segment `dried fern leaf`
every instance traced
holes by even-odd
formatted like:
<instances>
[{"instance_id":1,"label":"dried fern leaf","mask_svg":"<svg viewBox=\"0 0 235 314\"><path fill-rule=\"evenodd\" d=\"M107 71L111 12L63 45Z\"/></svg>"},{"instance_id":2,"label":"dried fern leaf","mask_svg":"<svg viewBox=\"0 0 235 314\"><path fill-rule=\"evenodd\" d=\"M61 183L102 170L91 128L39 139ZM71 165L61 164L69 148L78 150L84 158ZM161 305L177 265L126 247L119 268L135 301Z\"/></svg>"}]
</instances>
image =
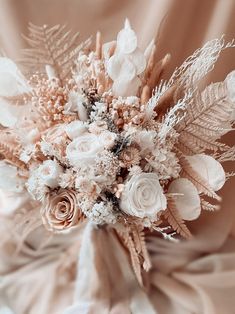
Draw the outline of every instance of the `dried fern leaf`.
<instances>
[{"instance_id":1,"label":"dried fern leaf","mask_svg":"<svg viewBox=\"0 0 235 314\"><path fill-rule=\"evenodd\" d=\"M30 23L29 26L29 37L25 37L25 39L31 48L25 49L24 52L24 57L22 61L25 65L30 66L39 70L39 67L43 68L43 72L45 72L45 65L49 65L53 67L53 68L57 76L60 80L62 84L67 78L71 77L72 70L74 67L77 57L81 50L86 49L90 46L91 40L89 39L84 42L80 44L78 39L79 35L78 33L72 35L70 31L66 31L66 27L64 26L57 25L51 28L46 25L42 26L37 26Z\"/></svg>"},{"instance_id":2,"label":"dried fern leaf","mask_svg":"<svg viewBox=\"0 0 235 314\"><path fill-rule=\"evenodd\" d=\"M199 173L198 173L192 168L190 164L186 158L182 156L180 159L180 164L182 168L181 175L181 177L189 179L195 186L198 190L198 191L203 193L208 196L214 198L218 200L220 200L220 198L212 189L206 180L205 180L201 177Z\"/></svg>"},{"instance_id":3,"label":"dried fern leaf","mask_svg":"<svg viewBox=\"0 0 235 314\"><path fill-rule=\"evenodd\" d=\"M176 130L179 134L179 138L176 147L184 154L190 154L190 155L203 152L206 150L216 151L220 150L225 152L229 147L217 141L222 136L232 129L232 125L229 121L235 105L227 99L227 88L223 82L209 85L201 94L197 94L192 103L185 107L185 115L175 127Z\"/></svg>"},{"instance_id":4,"label":"dried fern leaf","mask_svg":"<svg viewBox=\"0 0 235 314\"><path fill-rule=\"evenodd\" d=\"M195 51L191 56L186 59L180 67L176 69L172 76L170 80L172 83L177 82L179 89L183 88L185 90L192 87L195 87L200 80L208 73L213 69L215 64L219 57L221 52L226 49L234 46L234 41L229 42L225 43L223 36L219 39L214 39L208 42L202 47Z\"/></svg>"},{"instance_id":5,"label":"dried fern leaf","mask_svg":"<svg viewBox=\"0 0 235 314\"><path fill-rule=\"evenodd\" d=\"M192 237L191 233L185 224L178 211L176 207L173 199L169 199L168 201L168 205L167 209L163 212L163 215L168 222L175 231L183 237L187 239L191 238Z\"/></svg>"}]
</instances>

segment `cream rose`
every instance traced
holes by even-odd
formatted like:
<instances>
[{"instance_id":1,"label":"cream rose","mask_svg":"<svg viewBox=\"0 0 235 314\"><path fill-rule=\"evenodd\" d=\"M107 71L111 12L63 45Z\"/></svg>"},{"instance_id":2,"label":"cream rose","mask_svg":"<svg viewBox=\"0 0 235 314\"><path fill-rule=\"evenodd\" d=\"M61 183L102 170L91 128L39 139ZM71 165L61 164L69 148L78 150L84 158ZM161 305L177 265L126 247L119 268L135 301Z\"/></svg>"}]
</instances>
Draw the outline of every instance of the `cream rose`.
<instances>
[{"instance_id":1,"label":"cream rose","mask_svg":"<svg viewBox=\"0 0 235 314\"><path fill-rule=\"evenodd\" d=\"M59 180L60 176L63 172L63 168L61 167L57 161L51 160L45 160L42 165L36 170L40 181L42 184L47 186L51 188L56 188L59 184Z\"/></svg>"},{"instance_id":2,"label":"cream rose","mask_svg":"<svg viewBox=\"0 0 235 314\"><path fill-rule=\"evenodd\" d=\"M72 227L77 225L79 221L82 216L82 213L78 205L75 191L69 191L62 188L58 193L48 197L45 202L42 208L41 213L44 224L48 230L56 232L67 230Z\"/></svg>"},{"instance_id":3,"label":"cream rose","mask_svg":"<svg viewBox=\"0 0 235 314\"><path fill-rule=\"evenodd\" d=\"M86 134L82 135L75 139L67 146L66 153L67 158L72 166L77 167L82 167L92 165L95 161L96 155L104 149L103 145L99 141L96 135L89 133L84 133Z\"/></svg>"},{"instance_id":4,"label":"cream rose","mask_svg":"<svg viewBox=\"0 0 235 314\"><path fill-rule=\"evenodd\" d=\"M158 212L166 209L167 202L161 186L159 182L158 176L154 173L142 173L132 176L126 183L121 198L120 202L120 206L121 210L127 214L141 218L146 218L155 219Z\"/></svg>"}]
</instances>

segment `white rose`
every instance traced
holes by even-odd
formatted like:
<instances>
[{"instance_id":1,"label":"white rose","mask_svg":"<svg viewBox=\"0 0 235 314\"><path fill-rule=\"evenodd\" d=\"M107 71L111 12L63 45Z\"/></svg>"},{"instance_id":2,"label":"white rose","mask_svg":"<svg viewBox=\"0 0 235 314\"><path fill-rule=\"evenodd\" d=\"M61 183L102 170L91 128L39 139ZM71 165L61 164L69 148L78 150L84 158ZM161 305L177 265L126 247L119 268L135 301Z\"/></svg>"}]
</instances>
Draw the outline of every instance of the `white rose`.
<instances>
[{"instance_id":1,"label":"white rose","mask_svg":"<svg viewBox=\"0 0 235 314\"><path fill-rule=\"evenodd\" d=\"M51 160L45 160L42 165L36 170L38 174L40 182L45 185L51 188L56 188L59 184L59 178L62 173L63 173L63 169L59 164L57 161Z\"/></svg>"},{"instance_id":2,"label":"white rose","mask_svg":"<svg viewBox=\"0 0 235 314\"><path fill-rule=\"evenodd\" d=\"M9 191L10 192L16 192L18 193L23 191L25 181L21 178L18 175L18 171L16 167L8 164L4 161L0 161L0 174L1 172L0 181L0 189Z\"/></svg>"},{"instance_id":3,"label":"white rose","mask_svg":"<svg viewBox=\"0 0 235 314\"><path fill-rule=\"evenodd\" d=\"M89 166L95 162L95 159L98 153L102 151L104 148L102 144L99 141L96 135L89 133L84 133L86 134L82 135L75 139L67 146L66 153L67 158L72 166L77 167Z\"/></svg>"},{"instance_id":4,"label":"white rose","mask_svg":"<svg viewBox=\"0 0 235 314\"><path fill-rule=\"evenodd\" d=\"M76 120L78 121L74 121L68 124L65 128L66 133L71 140L75 139L77 137L86 132L87 128L86 127L82 121Z\"/></svg>"},{"instance_id":5,"label":"white rose","mask_svg":"<svg viewBox=\"0 0 235 314\"><path fill-rule=\"evenodd\" d=\"M140 173L140 174L132 176L130 180L125 184L124 190L121 197L120 206L121 210L127 214L141 218L145 218L145 217L155 220L157 213L161 210L165 210L167 205L167 201L161 186L159 182L158 176L154 173Z\"/></svg>"}]
</instances>

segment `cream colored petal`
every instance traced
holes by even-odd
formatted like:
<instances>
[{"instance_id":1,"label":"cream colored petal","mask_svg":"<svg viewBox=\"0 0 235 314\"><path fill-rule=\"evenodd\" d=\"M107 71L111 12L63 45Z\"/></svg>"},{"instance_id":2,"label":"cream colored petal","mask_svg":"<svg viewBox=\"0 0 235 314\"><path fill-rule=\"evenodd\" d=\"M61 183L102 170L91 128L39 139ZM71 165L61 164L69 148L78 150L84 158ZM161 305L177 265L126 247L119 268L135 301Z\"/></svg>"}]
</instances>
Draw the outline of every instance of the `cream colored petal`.
<instances>
[{"instance_id":1,"label":"cream colored petal","mask_svg":"<svg viewBox=\"0 0 235 314\"><path fill-rule=\"evenodd\" d=\"M170 184L168 192L171 193L176 193L183 194L178 196L177 196L174 201L176 206L182 218L189 221L194 220L198 218L201 212L200 199L198 192L195 186L187 179L183 178L180 178L175 180Z\"/></svg>"},{"instance_id":2,"label":"cream colored petal","mask_svg":"<svg viewBox=\"0 0 235 314\"><path fill-rule=\"evenodd\" d=\"M188 160L191 166L202 178L206 180L214 191L217 191L221 189L225 183L226 179L224 170L221 164L212 157L207 155L201 154L196 154L198 155L191 156L187 156L187 160Z\"/></svg>"},{"instance_id":3,"label":"cream colored petal","mask_svg":"<svg viewBox=\"0 0 235 314\"><path fill-rule=\"evenodd\" d=\"M1 59L0 57L0 96L4 96L6 97L19 95L25 93L29 93L30 89L26 81L26 80L17 67L15 63L11 60L7 58L2 57Z\"/></svg>"},{"instance_id":4,"label":"cream colored petal","mask_svg":"<svg viewBox=\"0 0 235 314\"><path fill-rule=\"evenodd\" d=\"M136 68L132 61L124 55L122 54L116 54L109 59L107 66L107 70L108 74L113 81L117 80L117 79L121 80L130 81L135 77L136 73Z\"/></svg>"},{"instance_id":5,"label":"cream colored petal","mask_svg":"<svg viewBox=\"0 0 235 314\"><path fill-rule=\"evenodd\" d=\"M137 47L137 37L135 33L131 28L130 24L128 20L126 20L125 23L124 29L123 29L118 33L117 40L117 50L123 53L124 53L128 54L133 52Z\"/></svg>"}]
</instances>

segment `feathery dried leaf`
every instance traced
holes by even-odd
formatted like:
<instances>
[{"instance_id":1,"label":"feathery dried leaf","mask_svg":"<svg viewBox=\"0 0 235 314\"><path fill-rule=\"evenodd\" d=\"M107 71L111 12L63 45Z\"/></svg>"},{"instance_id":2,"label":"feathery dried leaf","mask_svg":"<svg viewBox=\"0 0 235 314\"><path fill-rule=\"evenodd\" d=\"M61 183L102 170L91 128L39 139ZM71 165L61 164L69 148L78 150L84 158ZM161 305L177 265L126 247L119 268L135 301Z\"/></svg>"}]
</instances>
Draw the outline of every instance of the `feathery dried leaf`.
<instances>
[{"instance_id":1,"label":"feathery dried leaf","mask_svg":"<svg viewBox=\"0 0 235 314\"><path fill-rule=\"evenodd\" d=\"M183 88L185 91L189 88L195 87L200 80L208 73L213 69L215 64L219 57L221 52L226 49L235 46L234 41L226 43L223 36L219 39L214 39L208 42L202 47L195 51L191 56L186 59L180 67L176 69L172 76L170 80L172 82L177 82L179 89Z\"/></svg>"},{"instance_id":2,"label":"feathery dried leaf","mask_svg":"<svg viewBox=\"0 0 235 314\"><path fill-rule=\"evenodd\" d=\"M234 161L235 159L235 146L234 146L230 148L229 149L218 156L215 156L220 163L231 161Z\"/></svg>"},{"instance_id":3,"label":"feathery dried leaf","mask_svg":"<svg viewBox=\"0 0 235 314\"><path fill-rule=\"evenodd\" d=\"M42 26L37 26L30 23L29 26L29 37L25 37L26 41L27 41L31 48L29 48L24 50L24 57L22 61L26 66L30 66L38 71L39 67L43 67L43 71L45 72L45 65L50 65L54 70L56 75L62 83L70 76L76 60L80 51L88 48L91 42L90 39L80 44L78 42L78 33L72 35L70 31L66 31L66 26L57 25L51 28L46 25Z\"/></svg>"},{"instance_id":4,"label":"feathery dried leaf","mask_svg":"<svg viewBox=\"0 0 235 314\"><path fill-rule=\"evenodd\" d=\"M128 232L120 233L118 231L119 237L120 235L122 239L130 254L131 261L133 269L133 270L140 285L142 286L143 284L141 272L141 266L140 262L139 255L136 249L135 244L132 238Z\"/></svg>"},{"instance_id":5,"label":"feathery dried leaf","mask_svg":"<svg viewBox=\"0 0 235 314\"><path fill-rule=\"evenodd\" d=\"M180 160L180 164L182 168L181 175L181 177L189 179L195 186L198 190L198 191L202 192L206 195L215 199L220 200L220 198L212 189L206 180L205 180L201 177L199 173L198 173L193 169L188 161L185 157L181 156Z\"/></svg>"},{"instance_id":6,"label":"feathery dried leaf","mask_svg":"<svg viewBox=\"0 0 235 314\"><path fill-rule=\"evenodd\" d=\"M193 102L185 108L185 115L181 121L175 126L176 131L180 134L176 146L184 155L191 155L203 152L207 150L215 151L219 150L223 151L229 149L226 145L217 141L220 137L230 131L232 127L229 121L235 105L229 101L227 97L227 89L224 83L222 82L209 85L200 95L199 93L193 98Z\"/></svg>"}]
</instances>

